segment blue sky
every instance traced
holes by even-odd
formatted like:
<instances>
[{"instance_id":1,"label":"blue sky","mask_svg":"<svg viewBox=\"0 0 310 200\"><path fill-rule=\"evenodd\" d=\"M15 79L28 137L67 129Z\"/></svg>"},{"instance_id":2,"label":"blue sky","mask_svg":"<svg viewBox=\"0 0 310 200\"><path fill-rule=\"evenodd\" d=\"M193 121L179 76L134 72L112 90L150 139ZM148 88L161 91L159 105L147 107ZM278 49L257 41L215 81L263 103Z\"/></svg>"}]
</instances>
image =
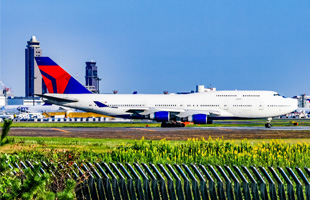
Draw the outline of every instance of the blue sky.
<instances>
[{"instance_id":1,"label":"blue sky","mask_svg":"<svg viewBox=\"0 0 310 200\"><path fill-rule=\"evenodd\" d=\"M24 96L24 70L25 50L27 42L34 34L41 43L43 56L49 56L82 83L85 84L85 61L95 60L99 69L99 75L102 79L100 87L102 93L110 93L114 90L124 93L132 93L135 89L140 93L161 93L165 90L172 92L189 91L194 89L197 84L215 87L219 90L273 90L287 96L293 96L303 93L310 94L309 80L310 64L310 1L272 1L268 0L252 1L239 0L197 1L173 1L169 0L141 1L132 0L128 1L64 0L45 1L33 0L1 0L1 22L0 26L1 40L0 78L7 86L11 87L16 96Z\"/></svg>"}]
</instances>

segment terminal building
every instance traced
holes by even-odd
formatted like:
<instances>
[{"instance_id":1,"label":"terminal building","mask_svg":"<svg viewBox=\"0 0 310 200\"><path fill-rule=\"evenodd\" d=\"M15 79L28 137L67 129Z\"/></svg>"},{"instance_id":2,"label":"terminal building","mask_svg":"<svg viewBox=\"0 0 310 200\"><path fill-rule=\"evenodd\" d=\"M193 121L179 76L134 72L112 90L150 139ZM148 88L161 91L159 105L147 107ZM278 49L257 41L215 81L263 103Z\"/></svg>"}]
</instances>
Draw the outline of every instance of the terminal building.
<instances>
[{"instance_id":1,"label":"terminal building","mask_svg":"<svg viewBox=\"0 0 310 200\"><path fill-rule=\"evenodd\" d=\"M43 100L39 97L15 97L11 96L7 98L7 102L6 105L42 105L44 103Z\"/></svg>"},{"instance_id":2,"label":"terminal building","mask_svg":"<svg viewBox=\"0 0 310 200\"><path fill-rule=\"evenodd\" d=\"M85 83L86 81L85 87L90 91L93 93L95 93L99 94L99 81L101 80L98 76L98 72L96 64L97 63L92 60L87 62L86 61Z\"/></svg>"},{"instance_id":3,"label":"terminal building","mask_svg":"<svg viewBox=\"0 0 310 200\"><path fill-rule=\"evenodd\" d=\"M34 58L42 56L42 50L40 47L40 42L38 41L37 40L35 36L32 36L30 40L26 42L28 43L25 50L25 97L33 97L35 93L36 94L41 94L46 92L47 91L40 72L37 66Z\"/></svg>"},{"instance_id":4,"label":"terminal building","mask_svg":"<svg viewBox=\"0 0 310 200\"><path fill-rule=\"evenodd\" d=\"M301 95L292 97L295 98L298 100L298 107L301 108L310 108L310 96L305 95L307 94L303 94Z\"/></svg>"}]
</instances>

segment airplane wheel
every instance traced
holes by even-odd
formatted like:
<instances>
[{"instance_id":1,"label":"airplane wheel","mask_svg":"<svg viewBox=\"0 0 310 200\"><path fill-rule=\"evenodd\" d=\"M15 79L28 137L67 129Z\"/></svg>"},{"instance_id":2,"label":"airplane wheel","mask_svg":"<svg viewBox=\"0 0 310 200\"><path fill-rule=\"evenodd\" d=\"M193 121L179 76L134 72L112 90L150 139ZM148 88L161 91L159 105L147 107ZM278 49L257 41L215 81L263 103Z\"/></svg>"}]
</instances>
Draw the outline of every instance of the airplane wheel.
<instances>
[{"instance_id":1,"label":"airplane wheel","mask_svg":"<svg viewBox=\"0 0 310 200\"><path fill-rule=\"evenodd\" d=\"M271 123L266 123L265 126L267 128L271 128L272 127Z\"/></svg>"},{"instance_id":2,"label":"airplane wheel","mask_svg":"<svg viewBox=\"0 0 310 200\"><path fill-rule=\"evenodd\" d=\"M162 122L161 125L161 127L168 127L166 122Z\"/></svg>"},{"instance_id":3,"label":"airplane wheel","mask_svg":"<svg viewBox=\"0 0 310 200\"><path fill-rule=\"evenodd\" d=\"M185 127L185 124L176 122L162 122L161 125L161 127Z\"/></svg>"},{"instance_id":4,"label":"airplane wheel","mask_svg":"<svg viewBox=\"0 0 310 200\"><path fill-rule=\"evenodd\" d=\"M208 119L207 124L213 124L213 120L209 120Z\"/></svg>"}]
</instances>

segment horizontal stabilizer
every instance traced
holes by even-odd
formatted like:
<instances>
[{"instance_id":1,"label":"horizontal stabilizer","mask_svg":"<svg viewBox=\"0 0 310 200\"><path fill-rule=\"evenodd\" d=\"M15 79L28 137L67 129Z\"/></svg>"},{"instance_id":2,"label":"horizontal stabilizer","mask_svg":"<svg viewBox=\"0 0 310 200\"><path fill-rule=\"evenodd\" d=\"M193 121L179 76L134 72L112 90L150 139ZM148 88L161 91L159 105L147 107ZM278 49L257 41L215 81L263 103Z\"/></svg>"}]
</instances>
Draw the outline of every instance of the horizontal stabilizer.
<instances>
[{"instance_id":1,"label":"horizontal stabilizer","mask_svg":"<svg viewBox=\"0 0 310 200\"><path fill-rule=\"evenodd\" d=\"M48 100L55 101L70 103L73 102L78 102L78 100L72 99L70 99L58 97L46 95L42 94L44 95L39 94L35 94L35 95L43 98Z\"/></svg>"}]
</instances>

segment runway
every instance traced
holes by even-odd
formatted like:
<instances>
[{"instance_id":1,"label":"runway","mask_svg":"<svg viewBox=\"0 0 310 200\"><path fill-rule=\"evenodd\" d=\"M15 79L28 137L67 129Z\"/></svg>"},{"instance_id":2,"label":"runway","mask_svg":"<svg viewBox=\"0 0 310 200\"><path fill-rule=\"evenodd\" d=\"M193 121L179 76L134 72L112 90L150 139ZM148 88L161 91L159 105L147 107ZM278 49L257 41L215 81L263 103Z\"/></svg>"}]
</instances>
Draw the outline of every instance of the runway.
<instances>
[{"instance_id":1,"label":"runway","mask_svg":"<svg viewBox=\"0 0 310 200\"><path fill-rule=\"evenodd\" d=\"M251 139L274 139L297 138L310 138L310 126L291 126L287 127L273 127L269 129L262 127L196 127L174 128L147 128L149 127L142 128L111 128L11 128L9 135L12 136L41 137L70 137L93 138L140 139L143 137L146 139L153 139L157 140L161 139L174 140L186 140L189 138L200 138L202 137L207 138L211 137L213 138L236 139L242 139L246 138Z\"/></svg>"}]
</instances>

